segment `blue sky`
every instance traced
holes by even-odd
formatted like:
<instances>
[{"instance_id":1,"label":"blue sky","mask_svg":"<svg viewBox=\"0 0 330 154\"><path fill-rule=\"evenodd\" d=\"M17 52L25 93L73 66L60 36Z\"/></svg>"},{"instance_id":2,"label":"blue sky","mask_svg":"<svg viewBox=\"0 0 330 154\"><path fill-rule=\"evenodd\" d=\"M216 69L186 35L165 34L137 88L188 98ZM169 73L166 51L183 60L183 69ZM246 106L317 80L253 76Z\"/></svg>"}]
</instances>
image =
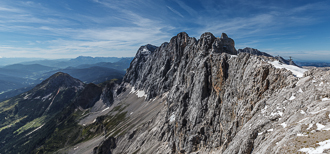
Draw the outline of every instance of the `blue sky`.
<instances>
[{"instance_id":1,"label":"blue sky","mask_svg":"<svg viewBox=\"0 0 330 154\"><path fill-rule=\"evenodd\" d=\"M236 42L236 49L250 47L275 55L290 56L298 60L317 60L330 61L330 1L316 1L258 0L254 1L238 0L202 0L198 1L160 0L41 0L28 1L11 0L0 0L0 57L31 57L54 58L73 58L81 55L86 56L92 56L123 57L134 56L139 47L148 43L158 46L183 30L193 37L199 38L202 33L211 32L218 37L224 32Z\"/></svg>"}]
</instances>

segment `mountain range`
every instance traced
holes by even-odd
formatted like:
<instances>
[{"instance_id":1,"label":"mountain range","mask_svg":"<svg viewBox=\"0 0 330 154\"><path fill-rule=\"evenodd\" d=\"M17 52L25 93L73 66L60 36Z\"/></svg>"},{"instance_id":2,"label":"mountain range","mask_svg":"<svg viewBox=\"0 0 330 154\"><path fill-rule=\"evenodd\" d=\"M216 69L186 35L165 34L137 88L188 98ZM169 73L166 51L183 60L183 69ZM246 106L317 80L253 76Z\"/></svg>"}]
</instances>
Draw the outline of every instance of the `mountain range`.
<instances>
[{"instance_id":1,"label":"mountain range","mask_svg":"<svg viewBox=\"0 0 330 154\"><path fill-rule=\"evenodd\" d=\"M81 154L142 153L177 153L181 154L214 153L235 154L258 153L328 153L330 145L329 135L330 125L329 107L330 99L330 71L316 68L307 70L298 66L292 61L278 56L274 57L268 54L252 48L248 48L236 50L234 40L230 38L224 33L218 38L209 32L203 33L199 39L191 37L185 32L181 32L158 47L148 44L139 48L134 58L131 62L122 80L110 80L97 84L91 83L87 84L64 73L56 73L45 80L31 90L0 103L0 153L77 153Z\"/></svg>"},{"instance_id":2,"label":"mountain range","mask_svg":"<svg viewBox=\"0 0 330 154\"><path fill-rule=\"evenodd\" d=\"M0 100L3 100L27 91L31 89L38 83L49 77L57 72L64 72L87 83L95 83L97 84L114 78L121 79L124 75L126 70L129 66L130 62L132 58L103 57L82 57L82 56L74 59L68 60L65 64L61 64L61 66L68 66L62 69L58 63L63 63L56 60L52 60L34 61L22 64L18 64L8 65L0 68ZM41 65L46 62L50 66ZM117 61L115 62L108 62L110 61Z\"/></svg>"}]
</instances>

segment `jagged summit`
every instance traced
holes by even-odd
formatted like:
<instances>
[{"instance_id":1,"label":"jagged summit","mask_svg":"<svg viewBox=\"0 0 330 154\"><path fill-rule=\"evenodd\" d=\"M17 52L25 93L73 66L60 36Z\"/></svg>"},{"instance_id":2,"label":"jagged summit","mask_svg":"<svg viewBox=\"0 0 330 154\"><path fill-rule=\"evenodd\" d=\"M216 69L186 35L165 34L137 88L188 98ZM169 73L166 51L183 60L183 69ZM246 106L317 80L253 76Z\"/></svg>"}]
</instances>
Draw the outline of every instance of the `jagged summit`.
<instances>
[{"instance_id":1,"label":"jagged summit","mask_svg":"<svg viewBox=\"0 0 330 154\"><path fill-rule=\"evenodd\" d=\"M237 51L235 48L235 42L224 33L223 33L221 38L215 36L209 32L203 33L198 41L195 37L190 37L186 32L182 32L173 37L172 37L169 43L165 42L158 48L154 46L148 45L140 47L135 57L132 61L130 66L127 70L127 72L123 80L132 84L137 84L138 88L142 88L142 83L135 81L140 81L141 78L143 81L148 80L151 72L158 75L154 80L162 80L160 79L168 80L178 68L179 64L184 62L189 63L189 60L199 57L202 58L210 54L220 54L225 53L233 55L237 55ZM159 85L159 86L167 88L173 83L170 82L166 82L165 85ZM150 97L154 95L162 88L154 87L155 89L154 94L150 94Z\"/></svg>"}]
</instances>

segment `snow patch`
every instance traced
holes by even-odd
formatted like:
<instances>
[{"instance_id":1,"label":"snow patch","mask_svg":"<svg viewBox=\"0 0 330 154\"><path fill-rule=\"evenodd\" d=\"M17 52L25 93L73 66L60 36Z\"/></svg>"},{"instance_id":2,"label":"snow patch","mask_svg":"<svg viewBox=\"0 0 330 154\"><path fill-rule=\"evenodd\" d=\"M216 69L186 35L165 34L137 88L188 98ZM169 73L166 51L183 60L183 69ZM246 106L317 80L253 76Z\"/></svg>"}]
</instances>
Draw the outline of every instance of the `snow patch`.
<instances>
[{"instance_id":1,"label":"snow patch","mask_svg":"<svg viewBox=\"0 0 330 154\"><path fill-rule=\"evenodd\" d=\"M42 98L42 101L44 101L50 97L51 97L52 93L51 93L47 95Z\"/></svg>"},{"instance_id":2,"label":"snow patch","mask_svg":"<svg viewBox=\"0 0 330 154\"><path fill-rule=\"evenodd\" d=\"M40 96L38 96L33 99L40 99Z\"/></svg>"},{"instance_id":3,"label":"snow patch","mask_svg":"<svg viewBox=\"0 0 330 154\"><path fill-rule=\"evenodd\" d=\"M327 140L317 143L321 146L319 146L315 148L304 148L297 150L303 152L310 154L324 153L323 152L324 150L329 149L330 149L330 140Z\"/></svg>"},{"instance_id":4,"label":"snow patch","mask_svg":"<svg viewBox=\"0 0 330 154\"><path fill-rule=\"evenodd\" d=\"M282 125L283 128L286 128L287 126L288 125L284 122L285 123L279 124Z\"/></svg>"},{"instance_id":5,"label":"snow patch","mask_svg":"<svg viewBox=\"0 0 330 154\"><path fill-rule=\"evenodd\" d=\"M147 94L142 90L138 90L136 93L139 98L142 97L147 97Z\"/></svg>"},{"instance_id":6,"label":"snow patch","mask_svg":"<svg viewBox=\"0 0 330 154\"><path fill-rule=\"evenodd\" d=\"M258 136L263 134L263 132L259 132L261 133L258 133Z\"/></svg>"},{"instance_id":7,"label":"snow patch","mask_svg":"<svg viewBox=\"0 0 330 154\"><path fill-rule=\"evenodd\" d=\"M302 89L300 87L298 92L300 93L303 93Z\"/></svg>"},{"instance_id":8,"label":"snow patch","mask_svg":"<svg viewBox=\"0 0 330 154\"><path fill-rule=\"evenodd\" d=\"M309 125L307 129L308 131L311 127L312 129L313 124L312 123L310 124Z\"/></svg>"},{"instance_id":9,"label":"snow patch","mask_svg":"<svg viewBox=\"0 0 330 154\"><path fill-rule=\"evenodd\" d=\"M171 122L175 121L175 114L173 113L170 118L170 122Z\"/></svg>"},{"instance_id":10,"label":"snow patch","mask_svg":"<svg viewBox=\"0 0 330 154\"><path fill-rule=\"evenodd\" d=\"M267 104L264 109L261 110L261 113L265 113L268 107Z\"/></svg>"},{"instance_id":11,"label":"snow patch","mask_svg":"<svg viewBox=\"0 0 330 154\"><path fill-rule=\"evenodd\" d=\"M32 131L25 136L27 136L38 130L44 126L45 124L42 125Z\"/></svg>"},{"instance_id":12,"label":"snow patch","mask_svg":"<svg viewBox=\"0 0 330 154\"><path fill-rule=\"evenodd\" d=\"M325 126L319 123L316 123L317 129L318 130L322 130Z\"/></svg>"},{"instance_id":13,"label":"snow patch","mask_svg":"<svg viewBox=\"0 0 330 154\"><path fill-rule=\"evenodd\" d=\"M279 111L278 111L274 113L271 113L271 116L276 116L277 115L282 116L283 114L283 112Z\"/></svg>"},{"instance_id":14,"label":"snow patch","mask_svg":"<svg viewBox=\"0 0 330 154\"><path fill-rule=\"evenodd\" d=\"M269 132L273 131L273 127L272 129L267 130L267 132Z\"/></svg>"},{"instance_id":15,"label":"snow patch","mask_svg":"<svg viewBox=\"0 0 330 154\"><path fill-rule=\"evenodd\" d=\"M322 82L318 85L321 86L325 83Z\"/></svg>"},{"instance_id":16,"label":"snow patch","mask_svg":"<svg viewBox=\"0 0 330 154\"><path fill-rule=\"evenodd\" d=\"M148 55L152 52L150 51L149 51L146 47L140 52L145 55Z\"/></svg>"},{"instance_id":17,"label":"snow patch","mask_svg":"<svg viewBox=\"0 0 330 154\"><path fill-rule=\"evenodd\" d=\"M330 100L329 98L322 98L322 101L326 101Z\"/></svg>"},{"instance_id":18,"label":"snow patch","mask_svg":"<svg viewBox=\"0 0 330 154\"><path fill-rule=\"evenodd\" d=\"M135 86L134 88L133 86L130 92L130 95L132 93L136 94L139 98L142 97L147 97L147 94L142 90L135 90Z\"/></svg>"},{"instance_id":19,"label":"snow patch","mask_svg":"<svg viewBox=\"0 0 330 154\"><path fill-rule=\"evenodd\" d=\"M309 136L307 135L303 135L305 134L298 133L297 136Z\"/></svg>"},{"instance_id":20,"label":"snow patch","mask_svg":"<svg viewBox=\"0 0 330 154\"><path fill-rule=\"evenodd\" d=\"M305 118L301 120L297 123L300 123L306 120L308 118Z\"/></svg>"},{"instance_id":21,"label":"snow patch","mask_svg":"<svg viewBox=\"0 0 330 154\"><path fill-rule=\"evenodd\" d=\"M103 112L109 109L109 107L106 108L101 111L102 112Z\"/></svg>"},{"instance_id":22,"label":"snow patch","mask_svg":"<svg viewBox=\"0 0 330 154\"><path fill-rule=\"evenodd\" d=\"M312 114L316 114L322 111L324 111L328 109L326 108L324 109L323 109L319 111L313 112L309 112Z\"/></svg>"},{"instance_id":23,"label":"snow patch","mask_svg":"<svg viewBox=\"0 0 330 154\"><path fill-rule=\"evenodd\" d=\"M305 111L301 110L300 113L302 114L306 114Z\"/></svg>"},{"instance_id":24,"label":"snow patch","mask_svg":"<svg viewBox=\"0 0 330 154\"><path fill-rule=\"evenodd\" d=\"M294 100L296 98L293 94L289 99L290 100Z\"/></svg>"},{"instance_id":25,"label":"snow patch","mask_svg":"<svg viewBox=\"0 0 330 154\"><path fill-rule=\"evenodd\" d=\"M135 87L132 87L131 91L129 92L131 93L135 93Z\"/></svg>"},{"instance_id":26,"label":"snow patch","mask_svg":"<svg viewBox=\"0 0 330 154\"><path fill-rule=\"evenodd\" d=\"M280 69L284 68L292 72L295 76L299 77L303 77L304 72L308 70L306 69L305 69L292 65L281 64L279 61L274 61L272 62L268 61L268 63L272 64L275 68L279 68Z\"/></svg>"},{"instance_id":27,"label":"snow patch","mask_svg":"<svg viewBox=\"0 0 330 154\"><path fill-rule=\"evenodd\" d=\"M238 56L236 55L230 55L230 56L229 60L233 58L236 58Z\"/></svg>"}]
</instances>

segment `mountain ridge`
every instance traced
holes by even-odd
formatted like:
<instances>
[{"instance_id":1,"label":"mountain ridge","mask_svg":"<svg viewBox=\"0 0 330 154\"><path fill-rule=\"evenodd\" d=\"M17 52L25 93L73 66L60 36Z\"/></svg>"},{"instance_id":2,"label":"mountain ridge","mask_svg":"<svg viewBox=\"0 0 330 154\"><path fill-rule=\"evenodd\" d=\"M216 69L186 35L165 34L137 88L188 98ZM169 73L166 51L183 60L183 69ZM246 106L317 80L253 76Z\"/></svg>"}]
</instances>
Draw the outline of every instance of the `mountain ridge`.
<instances>
[{"instance_id":1,"label":"mountain ridge","mask_svg":"<svg viewBox=\"0 0 330 154\"><path fill-rule=\"evenodd\" d=\"M254 49L253 53L237 52L234 46L234 42L225 33L219 38L208 32L201 35L199 40L190 37L185 33L180 33L172 38L169 43L164 43L149 54L140 54L143 47L139 49L136 56L129 67L121 85L117 90L119 104L131 106L135 104L128 99L138 97L135 103L141 102L141 106L157 105L153 110L157 113L152 117L146 118L150 121L133 126L123 123L123 127L132 127L124 136L116 135L109 135L106 140L94 149L94 153L223 153L282 153L299 152L299 148L286 145L300 145L299 130L302 125L298 124L304 117L301 110L312 113L313 110L303 108L310 103L316 105L321 99L325 101L328 96L325 92L315 98L307 94L314 95L320 91L313 90L313 82L320 84L329 81L329 77L322 76L322 82L310 79L313 73L315 78L321 79L322 73L315 70L306 71L301 77L297 77L290 69L281 69L272 63L277 60L265 53L257 53ZM143 119L133 117L136 111L127 110L127 112L133 114L127 117L138 121ZM140 109L136 109L142 116ZM292 133L285 134L286 130ZM323 89L329 87L324 85ZM301 128L302 132L306 130Z\"/></svg>"}]
</instances>

